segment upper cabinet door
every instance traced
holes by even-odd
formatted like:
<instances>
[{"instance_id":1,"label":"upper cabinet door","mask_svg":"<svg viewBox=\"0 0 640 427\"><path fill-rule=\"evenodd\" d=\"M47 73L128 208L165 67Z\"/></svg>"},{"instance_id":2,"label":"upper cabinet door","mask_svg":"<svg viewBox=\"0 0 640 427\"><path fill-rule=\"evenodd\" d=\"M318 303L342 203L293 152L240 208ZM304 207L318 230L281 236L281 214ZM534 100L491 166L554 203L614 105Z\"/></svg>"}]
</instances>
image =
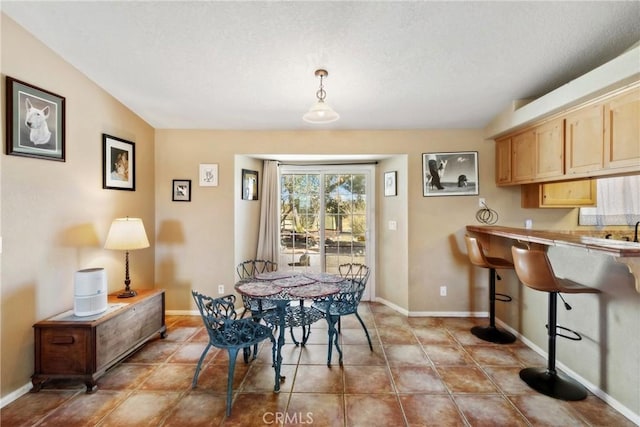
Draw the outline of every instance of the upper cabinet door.
<instances>
[{"instance_id":1,"label":"upper cabinet door","mask_svg":"<svg viewBox=\"0 0 640 427\"><path fill-rule=\"evenodd\" d=\"M502 185L511 183L511 138L507 138L496 141L496 181L497 185Z\"/></svg>"},{"instance_id":2,"label":"upper cabinet door","mask_svg":"<svg viewBox=\"0 0 640 427\"><path fill-rule=\"evenodd\" d=\"M601 170L603 168L604 114L604 108L601 103L582 108L566 116L565 129L566 157L566 170L567 174L578 174Z\"/></svg>"},{"instance_id":3,"label":"upper cabinet door","mask_svg":"<svg viewBox=\"0 0 640 427\"><path fill-rule=\"evenodd\" d=\"M640 168L640 87L627 93L622 94L612 99L604 105L605 121L604 125L605 129L605 166L609 168L631 167Z\"/></svg>"},{"instance_id":4,"label":"upper cabinet door","mask_svg":"<svg viewBox=\"0 0 640 427\"><path fill-rule=\"evenodd\" d=\"M535 146L535 132L532 130L528 130L512 137L511 141L512 149L512 182L532 182L535 176L535 155L536 151Z\"/></svg>"},{"instance_id":5,"label":"upper cabinet door","mask_svg":"<svg viewBox=\"0 0 640 427\"><path fill-rule=\"evenodd\" d=\"M547 178L561 176L564 174L564 121L560 118L535 128L536 147L535 178Z\"/></svg>"}]
</instances>

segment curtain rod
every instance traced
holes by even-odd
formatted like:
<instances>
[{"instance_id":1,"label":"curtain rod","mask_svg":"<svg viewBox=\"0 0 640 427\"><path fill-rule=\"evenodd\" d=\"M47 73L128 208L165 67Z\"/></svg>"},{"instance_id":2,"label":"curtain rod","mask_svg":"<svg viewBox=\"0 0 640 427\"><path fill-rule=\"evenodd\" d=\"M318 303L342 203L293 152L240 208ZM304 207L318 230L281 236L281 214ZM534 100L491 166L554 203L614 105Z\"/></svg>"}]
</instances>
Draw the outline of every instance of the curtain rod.
<instances>
[{"instance_id":1,"label":"curtain rod","mask_svg":"<svg viewBox=\"0 0 640 427\"><path fill-rule=\"evenodd\" d=\"M378 161L357 162L353 162L349 162L341 163L325 163L303 162L278 162L278 166L338 166L361 165L377 165Z\"/></svg>"}]
</instances>

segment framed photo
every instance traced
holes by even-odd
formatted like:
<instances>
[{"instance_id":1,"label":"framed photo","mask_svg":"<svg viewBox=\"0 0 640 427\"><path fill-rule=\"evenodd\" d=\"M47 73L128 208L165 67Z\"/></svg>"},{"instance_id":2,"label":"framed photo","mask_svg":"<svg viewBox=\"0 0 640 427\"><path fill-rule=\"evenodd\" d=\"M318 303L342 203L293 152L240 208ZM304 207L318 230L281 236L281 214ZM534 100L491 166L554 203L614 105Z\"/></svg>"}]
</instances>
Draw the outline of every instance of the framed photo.
<instances>
[{"instance_id":1,"label":"framed photo","mask_svg":"<svg viewBox=\"0 0 640 427\"><path fill-rule=\"evenodd\" d=\"M177 179L173 180L172 191L172 201L178 201L191 202L191 180L185 179Z\"/></svg>"},{"instance_id":2,"label":"framed photo","mask_svg":"<svg viewBox=\"0 0 640 427\"><path fill-rule=\"evenodd\" d=\"M252 170L242 169L242 194L241 196L243 200L258 200L258 172Z\"/></svg>"},{"instance_id":3,"label":"framed photo","mask_svg":"<svg viewBox=\"0 0 640 427\"><path fill-rule=\"evenodd\" d=\"M103 134L103 189L114 189L135 191L135 143L105 134Z\"/></svg>"},{"instance_id":4,"label":"framed photo","mask_svg":"<svg viewBox=\"0 0 640 427\"><path fill-rule=\"evenodd\" d=\"M218 164L199 164L199 186L218 186Z\"/></svg>"},{"instance_id":5,"label":"framed photo","mask_svg":"<svg viewBox=\"0 0 640 427\"><path fill-rule=\"evenodd\" d=\"M396 181L397 177L397 171L392 171L390 172L384 172L384 196L397 196L397 185Z\"/></svg>"},{"instance_id":6,"label":"framed photo","mask_svg":"<svg viewBox=\"0 0 640 427\"><path fill-rule=\"evenodd\" d=\"M478 152L438 152L434 153L423 153L423 197L440 196L466 196L479 194L478 169Z\"/></svg>"},{"instance_id":7,"label":"framed photo","mask_svg":"<svg viewBox=\"0 0 640 427\"><path fill-rule=\"evenodd\" d=\"M10 77L6 77L6 154L65 162L65 98L61 96Z\"/></svg>"}]
</instances>

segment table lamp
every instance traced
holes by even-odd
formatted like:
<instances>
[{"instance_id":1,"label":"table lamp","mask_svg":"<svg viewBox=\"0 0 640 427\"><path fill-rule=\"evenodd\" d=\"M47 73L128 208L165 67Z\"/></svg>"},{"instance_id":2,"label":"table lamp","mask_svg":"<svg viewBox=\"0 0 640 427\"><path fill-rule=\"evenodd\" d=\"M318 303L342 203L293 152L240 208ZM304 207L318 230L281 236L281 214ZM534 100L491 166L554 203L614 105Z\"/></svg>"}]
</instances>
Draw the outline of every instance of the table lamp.
<instances>
[{"instance_id":1,"label":"table lamp","mask_svg":"<svg viewBox=\"0 0 640 427\"><path fill-rule=\"evenodd\" d=\"M128 298L138 295L135 291L131 290L130 285L131 282L129 274L129 251L139 249L150 247L142 220L139 218L127 218L118 218L114 220L111 226L104 246L106 249L125 250L125 289L123 293L118 294L118 298Z\"/></svg>"}]
</instances>

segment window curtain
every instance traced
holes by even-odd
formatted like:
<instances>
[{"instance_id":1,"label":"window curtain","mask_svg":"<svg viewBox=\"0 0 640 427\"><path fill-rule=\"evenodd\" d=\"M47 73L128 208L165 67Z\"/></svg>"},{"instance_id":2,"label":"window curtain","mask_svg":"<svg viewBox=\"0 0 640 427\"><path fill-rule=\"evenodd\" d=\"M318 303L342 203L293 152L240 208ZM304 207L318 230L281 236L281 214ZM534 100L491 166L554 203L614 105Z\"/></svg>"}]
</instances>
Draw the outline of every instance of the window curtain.
<instances>
[{"instance_id":1,"label":"window curtain","mask_svg":"<svg viewBox=\"0 0 640 427\"><path fill-rule=\"evenodd\" d=\"M581 208L579 215L579 225L586 225L604 226L609 225L633 225L640 220L640 175L622 177L602 178L597 180L597 207L593 208Z\"/></svg>"},{"instance_id":2,"label":"window curtain","mask_svg":"<svg viewBox=\"0 0 640 427\"><path fill-rule=\"evenodd\" d=\"M279 199L278 188L279 170L277 161L266 160L263 164L262 197L260 221L257 252L257 259L266 260L277 262L279 246L278 237L279 232L278 228L279 220Z\"/></svg>"}]
</instances>

